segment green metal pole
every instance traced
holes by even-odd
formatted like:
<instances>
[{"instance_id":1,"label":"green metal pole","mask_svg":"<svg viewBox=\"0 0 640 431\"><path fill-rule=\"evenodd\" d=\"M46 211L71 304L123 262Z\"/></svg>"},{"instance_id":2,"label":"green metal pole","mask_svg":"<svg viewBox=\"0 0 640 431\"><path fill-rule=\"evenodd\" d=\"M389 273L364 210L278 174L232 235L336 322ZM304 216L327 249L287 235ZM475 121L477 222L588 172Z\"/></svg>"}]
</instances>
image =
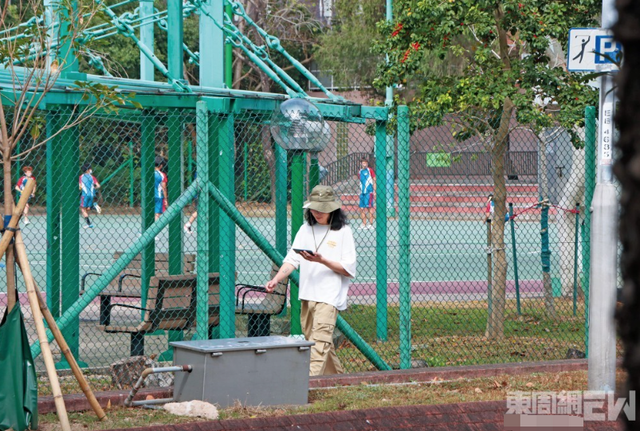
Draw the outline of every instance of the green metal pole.
<instances>
[{"instance_id":1,"label":"green metal pole","mask_svg":"<svg viewBox=\"0 0 640 431\"><path fill-rule=\"evenodd\" d=\"M578 261L578 247L579 229L580 209L580 205L576 203L575 231L574 248L574 263L573 286L573 315L576 316L577 310L577 283Z\"/></svg>"},{"instance_id":2,"label":"green metal pole","mask_svg":"<svg viewBox=\"0 0 640 431\"><path fill-rule=\"evenodd\" d=\"M60 24L60 40L62 43L58 56L60 75L63 78L67 78L70 73L79 71L78 55L76 55L74 30L72 29L73 23L77 22L78 18L77 14L78 10L77 0L71 0L68 7L58 7L53 9L58 12L58 17Z\"/></svg>"},{"instance_id":3,"label":"green metal pole","mask_svg":"<svg viewBox=\"0 0 640 431\"><path fill-rule=\"evenodd\" d=\"M492 242L491 233L492 229L491 220L487 220L486 224L487 226L487 252L487 290L488 312L487 316L491 316L492 312L492 249Z\"/></svg>"},{"instance_id":4,"label":"green metal pole","mask_svg":"<svg viewBox=\"0 0 640 431\"><path fill-rule=\"evenodd\" d=\"M276 189L275 194L275 209L276 249L280 254L285 255L287 251L287 162L287 152L277 144L275 147L275 172L276 180L275 185Z\"/></svg>"},{"instance_id":5,"label":"green metal pole","mask_svg":"<svg viewBox=\"0 0 640 431\"><path fill-rule=\"evenodd\" d=\"M387 145L386 121L376 120L375 145L375 149L376 189L376 287L376 336L379 341L387 341L388 335L388 318L387 285L388 274L387 261L387 192L386 184L387 180L386 169Z\"/></svg>"},{"instance_id":6,"label":"green metal pole","mask_svg":"<svg viewBox=\"0 0 640 431\"><path fill-rule=\"evenodd\" d=\"M243 180L244 188L244 199L245 203L247 201L248 191L248 174L247 170L248 164L248 144L245 140L243 147L243 164L244 182Z\"/></svg>"},{"instance_id":7,"label":"green metal pole","mask_svg":"<svg viewBox=\"0 0 640 431\"><path fill-rule=\"evenodd\" d=\"M410 219L410 141L409 110L406 104L398 107L397 117L398 123L398 185L399 247L398 265L399 271L400 317L400 369L411 369L411 274Z\"/></svg>"},{"instance_id":8,"label":"green metal pole","mask_svg":"<svg viewBox=\"0 0 640 431\"><path fill-rule=\"evenodd\" d=\"M155 217L154 177L155 165L155 142L157 122L153 111L145 111L141 125L141 230L144 234L153 225ZM142 251L141 260L141 298L142 308L146 307L147 294L149 283L151 278L155 273L155 240L146 245ZM144 310L141 314L144 318Z\"/></svg>"},{"instance_id":9,"label":"green metal pole","mask_svg":"<svg viewBox=\"0 0 640 431\"><path fill-rule=\"evenodd\" d=\"M292 153L291 178L291 243L303 223L304 182L304 158L305 156L303 152L296 151ZM290 295L291 301L291 334L296 335L302 334L300 315L299 284L292 282Z\"/></svg>"},{"instance_id":10,"label":"green metal pole","mask_svg":"<svg viewBox=\"0 0 640 431\"><path fill-rule=\"evenodd\" d=\"M178 199L181 193L182 186L181 151L183 124L181 119L183 114L179 111L174 109L168 112L166 123L168 147L167 173L168 181L167 187L168 191L168 200L171 204ZM169 257L169 275L177 275L182 273L182 250L183 246L182 223L182 218L173 219L169 226Z\"/></svg>"},{"instance_id":11,"label":"green metal pole","mask_svg":"<svg viewBox=\"0 0 640 431\"><path fill-rule=\"evenodd\" d=\"M227 88L231 89L233 86L233 45L225 40L225 59L224 63L225 69L225 83ZM233 22L233 12L231 4L227 2L225 6L225 13Z\"/></svg>"},{"instance_id":12,"label":"green metal pole","mask_svg":"<svg viewBox=\"0 0 640 431\"><path fill-rule=\"evenodd\" d=\"M183 80L183 15L182 11L183 7L183 0L167 0L167 10L168 42L167 52L168 56L168 65L169 75L176 80Z\"/></svg>"},{"instance_id":13,"label":"green metal pole","mask_svg":"<svg viewBox=\"0 0 640 431\"><path fill-rule=\"evenodd\" d=\"M60 164L62 160L61 153L61 147L58 143L59 136L49 140L46 145L47 165L46 180L47 202L46 200L47 214L47 288L46 293L47 305L54 318L58 318L61 313L60 309L61 267L60 212ZM51 112L47 112L47 122L46 129L48 138L57 132L60 125L59 112Z\"/></svg>"},{"instance_id":14,"label":"green metal pole","mask_svg":"<svg viewBox=\"0 0 640 431\"><path fill-rule=\"evenodd\" d=\"M217 203L220 207L235 223L276 265L281 266L284 258L283 254L279 253L262 234L259 230L249 223L246 219L234 206L213 184L208 184L210 195ZM380 370L391 370L390 366L377 354L341 316L338 316L336 326L359 351ZM299 283L299 272L293 272L290 277L291 283Z\"/></svg>"},{"instance_id":15,"label":"green metal pole","mask_svg":"<svg viewBox=\"0 0 640 431\"><path fill-rule=\"evenodd\" d=\"M317 154L312 154L311 157L309 175L309 192L317 185L319 184L319 166Z\"/></svg>"},{"instance_id":16,"label":"green metal pole","mask_svg":"<svg viewBox=\"0 0 640 431\"><path fill-rule=\"evenodd\" d=\"M205 101L200 101L196 103L197 155L197 165L198 179L192 184L198 184L199 196L197 207L200 221L197 232L197 305L196 317L197 321L196 334L197 339L204 340L209 338L208 325L208 275L211 265L210 253L211 249L210 232L211 227L208 222L210 215L210 199L208 199L208 183L210 178L209 161L211 146L209 141L211 137L210 124L210 115Z\"/></svg>"},{"instance_id":17,"label":"green metal pole","mask_svg":"<svg viewBox=\"0 0 640 431\"><path fill-rule=\"evenodd\" d=\"M519 279L517 257L517 251L515 229L515 223L513 215L513 204L509 202L509 218L511 231L512 241L512 247L514 266L514 272L516 295L517 311L518 315L521 315L521 307L520 292Z\"/></svg>"},{"instance_id":18,"label":"green metal pole","mask_svg":"<svg viewBox=\"0 0 640 431\"><path fill-rule=\"evenodd\" d=\"M585 186L584 222L582 232L582 241L583 245L582 252L583 271L582 278L582 287L585 298L585 351L587 358L589 353L588 349L589 329L589 304L590 282L590 260L591 250L590 246L591 232L591 211L596 182L596 112L595 107L591 106L585 109Z\"/></svg>"},{"instance_id":19,"label":"green metal pole","mask_svg":"<svg viewBox=\"0 0 640 431\"><path fill-rule=\"evenodd\" d=\"M130 178L129 202L130 208L133 208L135 203L134 198L134 183L135 185L134 176L135 172L134 167L133 143L130 141L128 144L129 150L129 180Z\"/></svg>"},{"instance_id":20,"label":"green metal pole","mask_svg":"<svg viewBox=\"0 0 640 431\"><path fill-rule=\"evenodd\" d=\"M209 114L208 161L208 176L202 176L203 180L207 180L217 187L220 187L219 169L218 144L218 136L221 131L222 123L221 119L216 115ZM203 221L208 221L209 225L209 272L218 274L220 261L219 257L220 243L219 231L220 225L220 212L217 206L210 203L208 217L200 219ZM197 165L201 167L199 157L200 151L196 151L198 156ZM199 172L197 177L200 178Z\"/></svg>"},{"instance_id":21,"label":"green metal pole","mask_svg":"<svg viewBox=\"0 0 640 431\"><path fill-rule=\"evenodd\" d=\"M78 212L78 188L79 158L79 133L76 127L61 131L56 143L61 149L59 194L61 203L60 233L61 255L61 312L65 313L73 304L79 296L80 264L80 237L79 232L80 228ZM71 351L75 358L79 358L79 318L76 318L63 332L64 337L68 344ZM61 124L68 124L72 119L72 113L70 108L66 107L60 113ZM63 369L70 368L64 357L61 362L56 364L56 368Z\"/></svg>"},{"instance_id":22,"label":"green metal pole","mask_svg":"<svg viewBox=\"0 0 640 431\"><path fill-rule=\"evenodd\" d=\"M188 141L187 152L187 184L191 184L194 178L193 175L193 166L194 162L193 157L193 143L190 141Z\"/></svg>"},{"instance_id":23,"label":"green metal pole","mask_svg":"<svg viewBox=\"0 0 640 431\"><path fill-rule=\"evenodd\" d=\"M112 280L118 276L141 251L150 244L153 244L156 236L166 227L171 220L179 215L184 207L192 201L196 194L198 189L198 183L194 182L183 194L179 200L168 208L166 212L141 235L120 257L115 263L96 279L95 283L86 289L84 294L77 299L73 304L60 318L57 322L58 326L61 331L67 328L92 301L100 295L101 291L107 287ZM41 347L39 342L35 342L31 347L31 353L34 358L38 356L41 352ZM54 339L53 334L47 329L47 336L49 343Z\"/></svg>"},{"instance_id":24,"label":"green metal pole","mask_svg":"<svg viewBox=\"0 0 640 431\"><path fill-rule=\"evenodd\" d=\"M153 0L140 0L139 13L138 11L139 16L143 21L140 26L140 41L153 52L154 50L154 24L150 16L154 14L154 4ZM143 51L140 51L140 79L144 81L154 81L155 69L153 63Z\"/></svg>"},{"instance_id":25,"label":"green metal pole","mask_svg":"<svg viewBox=\"0 0 640 431\"><path fill-rule=\"evenodd\" d=\"M220 338L235 338L235 272L236 242L235 223L223 212L219 210L220 229L219 227L220 243ZM231 202L235 202L234 145L234 117L232 113L221 118L221 127L218 135L219 149L219 188L222 194Z\"/></svg>"},{"instance_id":26,"label":"green metal pole","mask_svg":"<svg viewBox=\"0 0 640 431\"><path fill-rule=\"evenodd\" d=\"M222 29L216 25L216 21L221 24L224 22L224 1L207 1L201 3L200 8L202 12L199 16L199 85L207 87L223 88L225 81L224 52L224 34Z\"/></svg>"}]
</instances>

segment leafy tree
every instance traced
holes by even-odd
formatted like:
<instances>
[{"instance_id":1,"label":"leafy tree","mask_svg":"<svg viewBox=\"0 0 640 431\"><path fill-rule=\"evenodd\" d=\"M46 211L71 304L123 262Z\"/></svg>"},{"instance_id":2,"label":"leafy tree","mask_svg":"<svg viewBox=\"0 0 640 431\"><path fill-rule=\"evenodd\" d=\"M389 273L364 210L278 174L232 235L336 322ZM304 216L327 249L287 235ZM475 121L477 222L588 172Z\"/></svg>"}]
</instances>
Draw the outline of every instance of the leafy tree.
<instances>
[{"instance_id":1,"label":"leafy tree","mask_svg":"<svg viewBox=\"0 0 640 431\"><path fill-rule=\"evenodd\" d=\"M56 3L54 13L66 18L56 26L59 34L56 46L49 37L51 30L40 17L44 16L43 2L36 0L26 0L12 4L5 0L0 7L0 63L4 79L10 79L13 85L3 87L0 96L0 155L3 171L3 195L5 216L11 216L13 208L12 177L12 163L43 147L48 141L64 131L77 126L100 111L116 111L118 105L132 104L139 108L138 103L119 93L116 88L89 82L76 82L75 87L68 89L82 94L82 99L88 103L68 106L67 120L59 122L56 133L42 137L45 122L40 106L53 89L58 79L74 60L73 48L78 46L78 38L89 25L98 12L97 3L90 1L86 2L66 0ZM13 265L14 259L12 248L7 248L7 266ZM6 286L12 291L15 287L15 279L8 277ZM17 151L19 141L25 144ZM9 294L9 302L13 301L13 295ZM26 23L17 28L17 23Z\"/></svg>"},{"instance_id":2,"label":"leafy tree","mask_svg":"<svg viewBox=\"0 0 640 431\"><path fill-rule=\"evenodd\" d=\"M375 79L376 65L383 58L383 54L376 54L372 52L373 43L379 36L376 23L385 18L385 2L374 2L346 0L338 0L335 4L335 17L330 28L320 38L315 55L316 59L322 70L330 70L338 85L345 88L354 87L370 87Z\"/></svg>"},{"instance_id":3,"label":"leafy tree","mask_svg":"<svg viewBox=\"0 0 640 431\"><path fill-rule=\"evenodd\" d=\"M495 207L495 215L492 237L495 261L491 295L493 306L487 322L487 338L503 337L506 277L506 262L504 238L504 216L506 211L505 154L509 132L516 122L540 132L543 128L560 125L570 133L575 146L581 145L576 129L583 125L584 106L596 103L596 91L583 84L579 75L568 73L563 64L551 61L551 46L559 44L566 50L569 29L573 27L596 27L600 3L594 0L491 0L397 0L395 4L396 22L378 24L382 35L375 48L377 53L387 55L390 61L379 65L377 83L380 87L404 82L418 91L412 103L413 118L421 118L421 124L412 124L414 128L441 124L446 120L455 123L453 134L459 141L474 136L481 138L492 159ZM460 67L446 74L432 72L433 68L423 68L425 56L442 61L453 55L458 59ZM546 296L548 313L554 314L551 292Z\"/></svg>"}]
</instances>

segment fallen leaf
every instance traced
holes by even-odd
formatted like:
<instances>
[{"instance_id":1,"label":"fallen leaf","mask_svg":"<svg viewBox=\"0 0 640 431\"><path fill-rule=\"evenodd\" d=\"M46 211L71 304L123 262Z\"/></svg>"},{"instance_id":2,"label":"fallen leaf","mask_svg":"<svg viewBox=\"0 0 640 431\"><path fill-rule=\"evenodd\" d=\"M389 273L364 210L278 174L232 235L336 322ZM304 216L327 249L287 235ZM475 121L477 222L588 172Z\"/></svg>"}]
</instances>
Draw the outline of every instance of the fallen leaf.
<instances>
[{"instance_id":1,"label":"fallen leaf","mask_svg":"<svg viewBox=\"0 0 640 431\"><path fill-rule=\"evenodd\" d=\"M481 393L483 392L480 388L476 387L475 390L476 393Z\"/></svg>"},{"instance_id":2,"label":"fallen leaf","mask_svg":"<svg viewBox=\"0 0 640 431\"><path fill-rule=\"evenodd\" d=\"M150 394L146 396L146 400L152 400L156 398L152 395Z\"/></svg>"},{"instance_id":3,"label":"fallen leaf","mask_svg":"<svg viewBox=\"0 0 640 431\"><path fill-rule=\"evenodd\" d=\"M534 385L535 384L531 382L527 382L525 386L529 388L533 387Z\"/></svg>"}]
</instances>

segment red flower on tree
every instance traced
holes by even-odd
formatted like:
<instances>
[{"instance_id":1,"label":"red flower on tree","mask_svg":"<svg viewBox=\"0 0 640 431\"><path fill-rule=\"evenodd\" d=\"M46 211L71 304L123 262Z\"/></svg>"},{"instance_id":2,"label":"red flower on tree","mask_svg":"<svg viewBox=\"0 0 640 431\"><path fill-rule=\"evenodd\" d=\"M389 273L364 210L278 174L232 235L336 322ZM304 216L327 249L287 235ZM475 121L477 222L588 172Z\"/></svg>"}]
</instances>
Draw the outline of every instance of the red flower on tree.
<instances>
[{"instance_id":1,"label":"red flower on tree","mask_svg":"<svg viewBox=\"0 0 640 431\"><path fill-rule=\"evenodd\" d=\"M402 29L403 28L403 24L402 23L398 23L393 31L391 36L393 37L397 36Z\"/></svg>"}]
</instances>

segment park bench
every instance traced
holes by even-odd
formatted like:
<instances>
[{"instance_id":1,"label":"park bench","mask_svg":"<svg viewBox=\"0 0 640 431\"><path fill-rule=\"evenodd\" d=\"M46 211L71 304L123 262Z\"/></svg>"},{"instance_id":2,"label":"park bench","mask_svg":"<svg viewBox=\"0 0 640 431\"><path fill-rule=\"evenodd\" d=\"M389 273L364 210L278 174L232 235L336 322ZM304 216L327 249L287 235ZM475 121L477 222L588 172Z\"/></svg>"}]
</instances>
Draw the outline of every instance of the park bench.
<instances>
[{"instance_id":1,"label":"park bench","mask_svg":"<svg viewBox=\"0 0 640 431\"><path fill-rule=\"evenodd\" d=\"M102 291L110 293L132 291L140 291L140 281L142 270L142 261L141 254L137 254L122 272L110 282L110 284ZM155 275L163 275L168 274L169 262L169 257L168 253L155 253ZM183 254L183 273L188 274L194 273L196 256L195 254ZM81 283L80 294L84 292L86 283L88 277L99 277L102 273L92 272L86 272L81 279ZM115 252L113 256L115 261L120 258L123 252Z\"/></svg>"},{"instance_id":2,"label":"park bench","mask_svg":"<svg viewBox=\"0 0 640 431\"><path fill-rule=\"evenodd\" d=\"M194 273L185 275L171 275L155 276L151 278L145 306L128 303L113 303L112 299L116 298L132 300L137 303L142 297L140 290L103 293L101 294L100 329L108 333L131 333L130 356L137 356L144 355L144 335L152 333L158 330L186 330L195 326L197 305L196 294L197 277ZM210 328L219 325L219 273L209 273L209 320L208 324ZM126 318L124 323L111 324L113 319L112 312L114 308L132 309L136 319Z\"/></svg>"},{"instance_id":3,"label":"park bench","mask_svg":"<svg viewBox=\"0 0 640 431\"><path fill-rule=\"evenodd\" d=\"M272 293L267 293L263 286L242 284L236 284L236 314L247 315L248 319L247 327L248 337L268 336L271 335L271 316L278 315L285 309L288 283L288 278L278 284ZM279 268L274 265L271 274L271 280L275 275Z\"/></svg>"}]
</instances>

